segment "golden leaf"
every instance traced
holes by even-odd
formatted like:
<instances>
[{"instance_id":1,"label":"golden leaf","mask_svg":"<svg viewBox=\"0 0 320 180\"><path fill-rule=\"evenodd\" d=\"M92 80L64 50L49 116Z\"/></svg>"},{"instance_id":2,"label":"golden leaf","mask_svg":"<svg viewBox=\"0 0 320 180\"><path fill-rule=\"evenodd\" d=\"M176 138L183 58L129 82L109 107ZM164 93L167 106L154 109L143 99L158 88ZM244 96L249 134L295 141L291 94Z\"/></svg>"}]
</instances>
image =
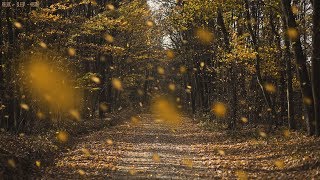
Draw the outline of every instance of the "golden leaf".
<instances>
[{"instance_id":1,"label":"golden leaf","mask_svg":"<svg viewBox=\"0 0 320 180\"><path fill-rule=\"evenodd\" d=\"M59 131L59 133L58 131L56 136L59 142L64 143L66 143L68 141L69 137L68 133L65 131Z\"/></svg>"},{"instance_id":2,"label":"golden leaf","mask_svg":"<svg viewBox=\"0 0 320 180\"><path fill-rule=\"evenodd\" d=\"M158 153L154 153L152 156L153 161L156 162L160 162L160 157Z\"/></svg>"},{"instance_id":3,"label":"golden leaf","mask_svg":"<svg viewBox=\"0 0 320 180\"><path fill-rule=\"evenodd\" d=\"M73 48L68 48L68 52L69 56L75 56L76 54L76 50Z\"/></svg>"},{"instance_id":4,"label":"golden leaf","mask_svg":"<svg viewBox=\"0 0 320 180\"><path fill-rule=\"evenodd\" d=\"M212 112L218 117L225 117L227 112L227 109L225 104L221 102L215 102L212 106Z\"/></svg>"},{"instance_id":5,"label":"golden leaf","mask_svg":"<svg viewBox=\"0 0 320 180\"><path fill-rule=\"evenodd\" d=\"M21 103L20 106L21 108L27 111L29 110L29 106L27 104L23 103Z\"/></svg>"},{"instance_id":6,"label":"golden leaf","mask_svg":"<svg viewBox=\"0 0 320 180\"><path fill-rule=\"evenodd\" d=\"M113 88L114 88L118 90L123 90L122 84L120 80L117 78L113 78L112 81Z\"/></svg>"}]
</instances>

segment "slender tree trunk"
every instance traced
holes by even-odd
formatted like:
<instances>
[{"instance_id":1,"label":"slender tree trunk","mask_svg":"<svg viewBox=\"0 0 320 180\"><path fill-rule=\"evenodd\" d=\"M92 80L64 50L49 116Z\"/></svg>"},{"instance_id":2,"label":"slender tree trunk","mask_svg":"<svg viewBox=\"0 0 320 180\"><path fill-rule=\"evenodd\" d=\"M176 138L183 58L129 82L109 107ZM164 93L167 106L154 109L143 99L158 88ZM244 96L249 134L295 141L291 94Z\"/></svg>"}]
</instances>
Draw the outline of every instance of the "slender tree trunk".
<instances>
[{"instance_id":1,"label":"slender tree trunk","mask_svg":"<svg viewBox=\"0 0 320 180\"><path fill-rule=\"evenodd\" d=\"M312 54L312 60L311 58L312 64L312 70L311 70L313 94L314 107L315 117L315 133L318 137L320 134L320 1L318 0L313 0L313 30L312 28L313 34L313 38L312 36L313 41L312 45L313 49Z\"/></svg>"},{"instance_id":2,"label":"slender tree trunk","mask_svg":"<svg viewBox=\"0 0 320 180\"><path fill-rule=\"evenodd\" d=\"M298 26L295 20L295 17L291 9L291 0L282 0L282 4L284 15L285 15L288 28L288 30L294 31L298 32L296 37L289 37L291 42L291 45L293 50L297 68L298 78L300 82L300 87L303 99L306 118L308 133L309 135L313 135L315 130L314 125L314 107L312 89L308 72L306 62L306 57L304 54L302 47L300 38L300 34L298 31Z\"/></svg>"},{"instance_id":3,"label":"slender tree trunk","mask_svg":"<svg viewBox=\"0 0 320 180\"><path fill-rule=\"evenodd\" d=\"M286 62L286 67L287 91L287 118L289 129L293 130L297 129L296 120L295 122L294 115L294 111L293 96L292 77L293 79L292 72L291 56L292 57L290 50L290 44L289 39L287 34L285 32L284 37L284 43L285 47L284 58ZM285 18L282 18L283 26L287 28L287 24Z\"/></svg>"}]
</instances>

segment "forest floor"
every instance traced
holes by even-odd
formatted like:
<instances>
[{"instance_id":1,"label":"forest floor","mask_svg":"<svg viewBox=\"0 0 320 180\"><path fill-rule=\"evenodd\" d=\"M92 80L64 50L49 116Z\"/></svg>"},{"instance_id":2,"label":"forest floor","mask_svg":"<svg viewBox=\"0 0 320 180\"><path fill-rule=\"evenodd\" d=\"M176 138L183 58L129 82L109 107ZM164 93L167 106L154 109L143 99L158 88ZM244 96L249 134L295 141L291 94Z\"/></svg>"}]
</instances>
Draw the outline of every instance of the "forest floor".
<instances>
[{"instance_id":1,"label":"forest floor","mask_svg":"<svg viewBox=\"0 0 320 180\"><path fill-rule=\"evenodd\" d=\"M67 151L61 152L50 166L43 169L41 174L43 179L76 179L80 178L91 179L222 179L230 178L251 179L264 179L268 178L285 179L320 179L320 140L313 137L307 137L299 133L286 133L286 137L281 133L263 137L259 136L257 132L242 130L233 134L222 130L208 131L200 127L191 119L184 116L182 125L173 130L156 121L150 114L141 114L139 123L133 124L128 121L115 126L100 130L79 138L78 143Z\"/></svg>"}]
</instances>

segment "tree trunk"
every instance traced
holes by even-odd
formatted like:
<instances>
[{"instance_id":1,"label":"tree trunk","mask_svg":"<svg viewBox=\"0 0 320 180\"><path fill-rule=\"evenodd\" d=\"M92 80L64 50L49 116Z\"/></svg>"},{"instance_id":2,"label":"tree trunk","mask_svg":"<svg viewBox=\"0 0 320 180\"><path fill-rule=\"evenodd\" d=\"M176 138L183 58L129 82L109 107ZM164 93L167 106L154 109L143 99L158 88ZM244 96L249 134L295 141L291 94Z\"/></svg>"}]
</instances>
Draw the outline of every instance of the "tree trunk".
<instances>
[{"instance_id":1,"label":"tree trunk","mask_svg":"<svg viewBox=\"0 0 320 180\"><path fill-rule=\"evenodd\" d=\"M295 17L291 9L291 0L282 0L282 4L284 15L285 15L288 28L291 30L297 31L297 36L294 38L290 38L291 44L293 50L297 68L298 78L300 82L300 87L303 99L304 104L304 108L306 112L306 118L308 133L309 135L313 135L315 130L314 125L314 107L312 89L308 72L306 62L306 57L303 52L300 39L300 33L298 32L298 28L297 24L295 20Z\"/></svg>"}]
</instances>

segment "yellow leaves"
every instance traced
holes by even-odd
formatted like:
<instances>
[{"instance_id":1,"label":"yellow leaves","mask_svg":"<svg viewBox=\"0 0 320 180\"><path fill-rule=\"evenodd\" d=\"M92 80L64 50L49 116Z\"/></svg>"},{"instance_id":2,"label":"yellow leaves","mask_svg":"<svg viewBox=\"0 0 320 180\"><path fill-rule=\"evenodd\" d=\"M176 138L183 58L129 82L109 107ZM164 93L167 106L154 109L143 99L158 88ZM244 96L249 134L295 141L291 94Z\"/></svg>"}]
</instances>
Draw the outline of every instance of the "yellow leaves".
<instances>
[{"instance_id":1,"label":"yellow leaves","mask_svg":"<svg viewBox=\"0 0 320 180\"><path fill-rule=\"evenodd\" d=\"M10 166L8 167L15 168L16 167L16 163L14 159L8 159L7 164Z\"/></svg>"},{"instance_id":2,"label":"yellow leaves","mask_svg":"<svg viewBox=\"0 0 320 180\"><path fill-rule=\"evenodd\" d=\"M158 65L157 70L158 74L163 75L165 72L164 68L163 68L159 66Z\"/></svg>"},{"instance_id":3,"label":"yellow leaves","mask_svg":"<svg viewBox=\"0 0 320 180\"><path fill-rule=\"evenodd\" d=\"M45 117L44 113L43 113L39 111L36 113L37 118L40 120L46 119L45 118Z\"/></svg>"},{"instance_id":4,"label":"yellow leaves","mask_svg":"<svg viewBox=\"0 0 320 180\"><path fill-rule=\"evenodd\" d=\"M122 82L119 80L121 79L115 78L112 79L112 84L113 88L118 90L121 91L123 90Z\"/></svg>"},{"instance_id":5,"label":"yellow leaves","mask_svg":"<svg viewBox=\"0 0 320 180\"><path fill-rule=\"evenodd\" d=\"M248 118L244 117L241 117L241 122L246 123L248 122Z\"/></svg>"},{"instance_id":6,"label":"yellow leaves","mask_svg":"<svg viewBox=\"0 0 320 180\"><path fill-rule=\"evenodd\" d=\"M284 137L289 137L290 135L290 131L288 129L284 129L286 130L283 130L283 133Z\"/></svg>"},{"instance_id":7,"label":"yellow leaves","mask_svg":"<svg viewBox=\"0 0 320 180\"><path fill-rule=\"evenodd\" d=\"M244 171L238 170L240 171L236 171L236 175L238 179L239 180L247 180L248 178L248 176L246 172Z\"/></svg>"},{"instance_id":8,"label":"yellow leaves","mask_svg":"<svg viewBox=\"0 0 320 180\"><path fill-rule=\"evenodd\" d=\"M265 83L264 86L265 90L270 93L275 93L276 92L276 88L274 84L270 83Z\"/></svg>"},{"instance_id":9,"label":"yellow leaves","mask_svg":"<svg viewBox=\"0 0 320 180\"><path fill-rule=\"evenodd\" d=\"M148 20L147 19L146 24L148 27L152 27L154 24L154 22L150 20Z\"/></svg>"},{"instance_id":10,"label":"yellow leaves","mask_svg":"<svg viewBox=\"0 0 320 180\"><path fill-rule=\"evenodd\" d=\"M75 56L76 54L76 49L75 49L71 47L69 48L68 49L68 55L71 56Z\"/></svg>"},{"instance_id":11,"label":"yellow leaves","mask_svg":"<svg viewBox=\"0 0 320 180\"><path fill-rule=\"evenodd\" d=\"M17 29L21 29L22 28L22 24L18 22L14 22L13 24Z\"/></svg>"},{"instance_id":12,"label":"yellow leaves","mask_svg":"<svg viewBox=\"0 0 320 180\"><path fill-rule=\"evenodd\" d=\"M213 33L208 30L204 28L198 28L196 31L196 35L200 41L201 43L205 44L209 44L213 42L213 37L214 39Z\"/></svg>"},{"instance_id":13,"label":"yellow leaves","mask_svg":"<svg viewBox=\"0 0 320 180\"><path fill-rule=\"evenodd\" d=\"M103 102L99 104L99 109L103 112L107 112L108 108L108 107L107 103Z\"/></svg>"},{"instance_id":14,"label":"yellow leaves","mask_svg":"<svg viewBox=\"0 0 320 180\"><path fill-rule=\"evenodd\" d=\"M46 42L45 44L42 40L41 42L39 42L40 47L44 48L45 50L47 47Z\"/></svg>"},{"instance_id":15,"label":"yellow leaves","mask_svg":"<svg viewBox=\"0 0 320 180\"><path fill-rule=\"evenodd\" d=\"M35 160L35 164L38 168L39 167L41 166L41 163L38 159L36 162Z\"/></svg>"},{"instance_id":16,"label":"yellow leaves","mask_svg":"<svg viewBox=\"0 0 320 180\"><path fill-rule=\"evenodd\" d=\"M160 157L158 153L154 153L152 156L153 161L158 163L159 161L160 163Z\"/></svg>"},{"instance_id":17,"label":"yellow leaves","mask_svg":"<svg viewBox=\"0 0 320 180\"><path fill-rule=\"evenodd\" d=\"M113 145L113 141L111 139L107 139L106 142L108 145Z\"/></svg>"},{"instance_id":18,"label":"yellow leaves","mask_svg":"<svg viewBox=\"0 0 320 180\"><path fill-rule=\"evenodd\" d=\"M259 130L261 131L258 132L261 137L266 138L267 136L267 134L263 131Z\"/></svg>"},{"instance_id":19,"label":"yellow leaves","mask_svg":"<svg viewBox=\"0 0 320 180\"><path fill-rule=\"evenodd\" d=\"M225 104L221 102L215 102L212 106L212 112L218 117L225 117L227 113L227 108Z\"/></svg>"},{"instance_id":20,"label":"yellow leaves","mask_svg":"<svg viewBox=\"0 0 320 180\"><path fill-rule=\"evenodd\" d=\"M161 97L156 99L155 99L153 104L151 108L154 115L155 115L162 120L161 122L170 126L177 126L181 124L181 119L176 107L175 103L163 97Z\"/></svg>"},{"instance_id":21,"label":"yellow leaves","mask_svg":"<svg viewBox=\"0 0 320 180\"><path fill-rule=\"evenodd\" d=\"M112 43L114 42L114 40L113 36L109 35L111 34L106 34L105 33L104 38L107 42Z\"/></svg>"},{"instance_id":22,"label":"yellow leaves","mask_svg":"<svg viewBox=\"0 0 320 180\"><path fill-rule=\"evenodd\" d=\"M59 131L58 133L57 131L56 137L58 141L62 143L66 143L69 139L69 136L67 132L65 131Z\"/></svg>"},{"instance_id":23,"label":"yellow leaves","mask_svg":"<svg viewBox=\"0 0 320 180\"><path fill-rule=\"evenodd\" d=\"M53 60L46 59L40 54L31 57L31 61L27 64L26 64L24 73L27 75L25 76L27 84L26 84L30 90L32 96L41 100L38 102L40 106L48 107L51 111L55 112L59 111L68 112L75 107L79 99L79 97L75 100L75 91L72 84L72 80L66 79L71 76L60 69L68 69L62 64L56 64L51 61Z\"/></svg>"},{"instance_id":24,"label":"yellow leaves","mask_svg":"<svg viewBox=\"0 0 320 180\"><path fill-rule=\"evenodd\" d=\"M137 169L136 171L135 167L131 167L133 168L130 168L129 173L131 175L135 175L137 173Z\"/></svg>"},{"instance_id":25,"label":"yellow leaves","mask_svg":"<svg viewBox=\"0 0 320 180\"><path fill-rule=\"evenodd\" d=\"M192 159L187 158L182 160L182 164L190 168L194 167L193 166L193 162Z\"/></svg>"},{"instance_id":26,"label":"yellow leaves","mask_svg":"<svg viewBox=\"0 0 320 180\"><path fill-rule=\"evenodd\" d=\"M91 79L90 77L91 81L92 81L97 84L100 84L101 83L100 78L94 75L92 77L91 75Z\"/></svg>"},{"instance_id":27,"label":"yellow leaves","mask_svg":"<svg viewBox=\"0 0 320 180\"><path fill-rule=\"evenodd\" d=\"M295 41L298 37L299 39L298 35L299 37L299 33L297 29L295 28L288 28L287 30L287 34L290 39L290 40Z\"/></svg>"},{"instance_id":28,"label":"yellow leaves","mask_svg":"<svg viewBox=\"0 0 320 180\"><path fill-rule=\"evenodd\" d=\"M173 50L168 49L167 51L166 49L166 54L167 58L171 60L172 59L175 57L175 52L174 54Z\"/></svg>"},{"instance_id":29,"label":"yellow leaves","mask_svg":"<svg viewBox=\"0 0 320 180\"><path fill-rule=\"evenodd\" d=\"M69 112L69 113L71 117L72 118L77 121L80 121L81 120L81 116L78 110L74 109L71 109Z\"/></svg>"},{"instance_id":30,"label":"yellow leaves","mask_svg":"<svg viewBox=\"0 0 320 180\"><path fill-rule=\"evenodd\" d=\"M106 7L107 9L112 11L116 9L115 8L114 5L110 4L107 4Z\"/></svg>"},{"instance_id":31,"label":"yellow leaves","mask_svg":"<svg viewBox=\"0 0 320 180\"><path fill-rule=\"evenodd\" d=\"M27 104L23 103L21 103L20 106L21 108L27 111L29 110L29 106Z\"/></svg>"},{"instance_id":32,"label":"yellow leaves","mask_svg":"<svg viewBox=\"0 0 320 180\"><path fill-rule=\"evenodd\" d=\"M311 105L313 102L313 100L309 97L304 97L303 99L303 103L307 105Z\"/></svg>"},{"instance_id":33,"label":"yellow leaves","mask_svg":"<svg viewBox=\"0 0 320 180\"><path fill-rule=\"evenodd\" d=\"M180 68L179 69L181 74L182 74L186 73L186 69L187 70L185 66L180 66Z\"/></svg>"},{"instance_id":34,"label":"yellow leaves","mask_svg":"<svg viewBox=\"0 0 320 180\"><path fill-rule=\"evenodd\" d=\"M175 84L171 83L170 82L168 86L169 90L174 91L175 91L176 87L175 88Z\"/></svg>"},{"instance_id":35,"label":"yellow leaves","mask_svg":"<svg viewBox=\"0 0 320 180\"><path fill-rule=\"evenodd\" d=\"M84 148L80 150L82 151L82 153L86 156L90 156L90 153L88 149Z\"/></svg>"},{"instance_id":36,"label":"yellow leaves","mask_svg":"<svg viewBox=\"0 0 320 180\"><path fill-rule=\"evenodd\" d=\"M282 160L276 160L274 163L275 166L280 169L284 169L285 165L284 161Z\"/></svg>"},{"instance_id":37,"label":"yellow leaves","mask_svg":"<svg viewBox=\"0 0 320 180\"><path fill-rule=\"evenodd\" d=\"M296 5L292 5L291 8L291 10L294 15L298 15L299 11L298 7Z\"/></svg>"},{"instance_id":38,"label":"yellow leaves","mask_svg":"<svg viewBox=\"0 0 320 180\"><path fill-rule=\"evenodd\" d=\"M78 170L79 175L84 176L85 175L85 171L81 169Z\"/></svg>"},{"instance_id":39,"label":"yellow leaves","mask_svg":"<svg viewBox=\"0 0 320 180\"><path fill-rule=\"evenodd\" d=\"M202 63L201 61L200 66L202 69L205 65L205 63L203 62Z\"/></svg>"},{"instance_id":40,"label":"yellow leaves","mask_svg":"<svg viewBox=\"0 0 320 180\"><path fill-rule=\"evenodd\" d=\"M225 151L220 149L217 150L218 154L221 154L219 155L224 156L225 155Z\"/></svg>"}]
</instances>

